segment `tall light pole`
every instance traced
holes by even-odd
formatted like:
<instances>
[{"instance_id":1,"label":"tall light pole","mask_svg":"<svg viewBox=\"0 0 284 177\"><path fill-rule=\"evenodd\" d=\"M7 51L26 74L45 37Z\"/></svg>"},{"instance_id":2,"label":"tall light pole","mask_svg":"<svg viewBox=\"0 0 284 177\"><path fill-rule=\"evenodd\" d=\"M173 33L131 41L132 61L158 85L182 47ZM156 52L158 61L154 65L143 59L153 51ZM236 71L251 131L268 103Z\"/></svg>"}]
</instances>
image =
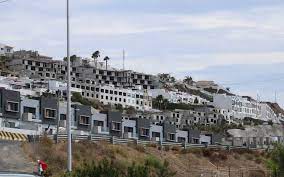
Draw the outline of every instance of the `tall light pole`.
<instances>
[{"instance_id":1,"label":"tall light pole","mask_svg":"<svg viewBox=\"0 0 284 177\"><path fill-rule=\"evenodd\" d=\"M69 0L67 0L67 15L66 13L67 21L67 121L67 134L68 138L67 145L68 143L67 158L68 156L67 163L67 168L70 173L72 170L72 146L71 127L71 95L70 86L71 82L70 69L70 42L69 19Z\"/></svg>"}]
</instances>

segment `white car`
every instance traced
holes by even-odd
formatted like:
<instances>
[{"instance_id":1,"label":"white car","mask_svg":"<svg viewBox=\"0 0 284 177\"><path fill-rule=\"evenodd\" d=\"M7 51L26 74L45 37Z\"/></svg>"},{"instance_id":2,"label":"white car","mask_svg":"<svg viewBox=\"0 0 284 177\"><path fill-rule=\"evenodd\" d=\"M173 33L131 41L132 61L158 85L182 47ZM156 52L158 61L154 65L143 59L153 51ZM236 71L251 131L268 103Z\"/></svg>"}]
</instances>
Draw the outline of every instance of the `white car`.
<instances>
[{"instance_id":1,"label":"white car","mask_svg":"<svg viewBox=\"0 0 284 177\"><path fill-rule=\"evenodd\" d=\"M38 177L40 176L32 175L34 174L20 173L1 173L0 171L0 177Z\"/></svg>"}]
</instances>

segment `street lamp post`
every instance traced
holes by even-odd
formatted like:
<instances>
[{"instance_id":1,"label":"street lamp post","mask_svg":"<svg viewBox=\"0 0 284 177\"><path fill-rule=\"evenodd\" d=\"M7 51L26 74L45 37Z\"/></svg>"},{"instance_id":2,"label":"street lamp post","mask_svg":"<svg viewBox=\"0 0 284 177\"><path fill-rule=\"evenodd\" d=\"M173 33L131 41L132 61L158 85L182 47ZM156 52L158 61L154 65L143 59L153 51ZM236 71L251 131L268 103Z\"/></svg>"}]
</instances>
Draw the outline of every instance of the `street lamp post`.
<instances>
[{"instance_id":1,"label":"street lamp post","mask_svg":"<svg viewBox=\"0 0 284 177\"><path fill-rule=\"evenodd\" d=\"M67 15L66 13L67 21L67 121L67 130L68 140L67 145L68 143L67 158L68 156L67 163L67 168L70 173L72 170L72 147L71 126L71 95L70 86L71 82L70 75L70 42L69 20L69 0L67 0Z\"/></svg>"}]
</instances>

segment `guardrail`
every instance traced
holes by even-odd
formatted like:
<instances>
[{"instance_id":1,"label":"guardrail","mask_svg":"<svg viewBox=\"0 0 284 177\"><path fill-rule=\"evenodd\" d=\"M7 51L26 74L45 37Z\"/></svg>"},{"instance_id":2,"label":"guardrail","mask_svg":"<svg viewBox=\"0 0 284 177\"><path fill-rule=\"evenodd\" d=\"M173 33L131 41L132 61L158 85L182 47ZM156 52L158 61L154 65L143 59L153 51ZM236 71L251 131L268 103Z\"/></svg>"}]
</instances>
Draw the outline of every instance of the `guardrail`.
<instances>
[{"instance_id":1,"label":"guardrail","mask_svg":"<svg viewBox=\"0 0 284 177\"><path fill-rule=\"evenodd\" d=\"M131 143L139 145L146 146L151 144L155 144L164 147L180 147L185 149L198 148L222 149L227 150L243 149L258 150L263 150L267 148L251 148L243 146L239 146L221 145L217 145L197 144L192 144L175 142L163 141L164 142L154 141L145 140L133 139L126 139L112 136L108 135L99 134L85 135L78 135L72 134L72 141L85 141L100 142L102 141L113 144L117 144L126 145ZM58 136L58 140L61 141L66 141L67 139L67 134L59 134ZM47 137L54 140L56 139L56 135L47 135Z\"/></svg>"}]
</instances>

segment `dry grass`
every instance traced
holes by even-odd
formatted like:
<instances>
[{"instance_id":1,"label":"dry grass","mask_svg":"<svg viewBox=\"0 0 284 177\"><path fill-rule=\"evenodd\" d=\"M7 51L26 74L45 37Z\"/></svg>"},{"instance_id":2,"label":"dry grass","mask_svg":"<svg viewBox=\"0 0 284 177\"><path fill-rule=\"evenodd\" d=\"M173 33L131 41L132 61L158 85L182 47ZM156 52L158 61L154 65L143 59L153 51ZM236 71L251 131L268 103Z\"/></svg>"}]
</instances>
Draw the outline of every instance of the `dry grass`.
<instances>
[{"instance_id":1,"label":"dry grass","mask_svg":"<svg viewBox=\"0 0 284 177\"><path fill-rule=\"evenodd\" d=\"M205 169L212 172L216 171L216 166L226 169L230 166L231 170L237 170L241 168L257 168L257 175L260 175L265 170L263 160L256 158L263 152L238 151L234 152L234 151L229 152L224 150L193 149L186 150L182 150L179 148L169 148L162 151L158 148L154 146L144 147L136 144L122 145L112 145L104 142L94 143L84 141L77 143L73 143L73 166L76 167L80 166L84 162L98 161L104 158L110 159L114 161L119 165L126 166L131 164L134 162L138 164L144 163L145 159L153 156L159 160L167 160L170 164L170 168L177 173L176 177L183 177L189 174L193 177L200 176L201 172ZM66 158L66 148L67 146L65 142L61 142L58 144L54 144L49 139L44 139L38 144L34 144L24 143L23 148L33 161L40 159L45 160L49 165L50 169L49 169L53 176L58 176L65 170ZM247 154L251 154L252 158L246 158Z\"/></svg>"}]
</instances>

